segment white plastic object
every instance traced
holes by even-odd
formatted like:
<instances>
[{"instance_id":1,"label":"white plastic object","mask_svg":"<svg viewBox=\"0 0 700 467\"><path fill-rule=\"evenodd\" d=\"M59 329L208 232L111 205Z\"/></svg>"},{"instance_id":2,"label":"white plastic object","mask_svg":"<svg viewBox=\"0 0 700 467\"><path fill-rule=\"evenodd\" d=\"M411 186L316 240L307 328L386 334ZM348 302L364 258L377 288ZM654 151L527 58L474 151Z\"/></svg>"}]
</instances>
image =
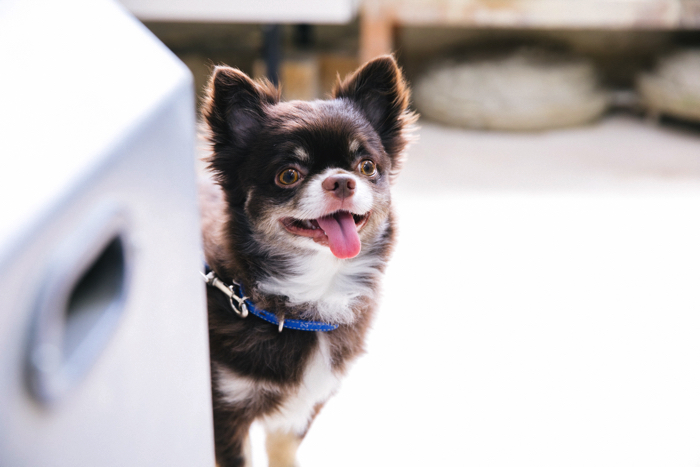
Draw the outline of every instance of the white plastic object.
<instances>
[{"instance_id":1,"label":"white plastic object","mask_svg":"<svg viewBox=\"0 0 700 467\"><path fill-rule=\"evenodd\" d=\"M109 0L24 1L8 0L0 3L0 150L0 298L0 466L214 466L213 436L204 285L196 272L202 268L194 170L195 120L192 78L185 66L121 6Z\"/></svg>"}]
</instances>

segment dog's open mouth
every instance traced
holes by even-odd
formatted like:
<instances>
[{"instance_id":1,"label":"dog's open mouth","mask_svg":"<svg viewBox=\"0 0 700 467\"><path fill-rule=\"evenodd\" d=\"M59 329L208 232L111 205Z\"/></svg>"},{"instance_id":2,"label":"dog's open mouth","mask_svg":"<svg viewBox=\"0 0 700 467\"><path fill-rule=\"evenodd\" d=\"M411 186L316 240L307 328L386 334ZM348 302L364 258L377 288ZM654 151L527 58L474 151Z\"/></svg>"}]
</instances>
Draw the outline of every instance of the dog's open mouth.
<instances>
[{"instance_id":1,"label":"dog's open mouth","mask_svg":"<svg viewBox=\"0 0 700 467\"><path fill-rule=\"evenodd\" d=\"M351 213L347 211L337 211L329 215L316 219L306 219L284 218L280 220L287 231L293 234L312 238L317 243L329 246L335 256L342 259L351 258L359 254L361 247L358 231L366 224L371 212L360 215Z\"/></svg>"}]
</instances>

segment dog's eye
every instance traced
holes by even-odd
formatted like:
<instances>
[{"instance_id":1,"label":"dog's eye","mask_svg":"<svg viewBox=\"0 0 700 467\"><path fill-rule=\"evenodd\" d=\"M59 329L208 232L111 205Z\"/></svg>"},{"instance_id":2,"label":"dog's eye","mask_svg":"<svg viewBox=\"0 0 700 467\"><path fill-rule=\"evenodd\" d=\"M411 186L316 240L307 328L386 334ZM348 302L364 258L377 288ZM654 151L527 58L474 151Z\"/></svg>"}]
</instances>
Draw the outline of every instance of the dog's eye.
<instances>
[{"instance_id":1,"label":"dog's eye","mask_svg":"<svg viewBox=\"0 0 700 467\"><path fill-rule=\"evenodd\" d=\"M299 172L295 169L291 168L288 168L279 173L277 178L278 182L282 185L291 185L295 183L299 180L300 176Z\"/></svg>"},{"instance_id":2,"label":"dog's eye","mask_svg":"<svg viewBox=\"0 0 700 467\"><path fill-rule=\"evenodd\" d=\"M371 176L375 174L376 172L376 165L373 161L369 160L364 160L359 164L359 169L362 174L367 176Z\"/></svg>"}]
</instances>

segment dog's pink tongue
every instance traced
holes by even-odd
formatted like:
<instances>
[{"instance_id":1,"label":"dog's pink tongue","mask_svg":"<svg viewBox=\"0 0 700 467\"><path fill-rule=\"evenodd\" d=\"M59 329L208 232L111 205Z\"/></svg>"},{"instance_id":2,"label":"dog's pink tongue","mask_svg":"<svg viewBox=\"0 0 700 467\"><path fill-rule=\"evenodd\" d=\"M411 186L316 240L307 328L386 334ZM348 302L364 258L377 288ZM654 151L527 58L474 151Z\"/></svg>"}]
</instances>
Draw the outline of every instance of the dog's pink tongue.
<instances>
[{"instance_id":1,"label":"dog's pink tongue","mask_svg":"<svg viewBox=\"0 0 700 467\"><path fill-rule=\"evenodd\" d=\"M352 214L348 212L339 212L332 215L317 219L318 224L325 232L329 240L329 245L332 253L337 257L341 259L345 259L354 257L358 255L361 249L361 244L355 223Z\"/></svg>"}]
</instances>

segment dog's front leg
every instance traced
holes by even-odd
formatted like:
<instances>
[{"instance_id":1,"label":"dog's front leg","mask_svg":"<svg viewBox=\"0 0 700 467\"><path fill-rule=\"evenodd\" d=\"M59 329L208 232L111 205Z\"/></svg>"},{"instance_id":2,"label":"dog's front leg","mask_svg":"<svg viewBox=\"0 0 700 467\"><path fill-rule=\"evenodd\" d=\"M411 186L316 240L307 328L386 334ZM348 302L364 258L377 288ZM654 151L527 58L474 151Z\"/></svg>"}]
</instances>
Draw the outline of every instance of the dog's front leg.
<instances>
[{"instance_id":1,"label":"dog's front leg","mask_svg":"<svg viewBox=\"0 0 700 467\"><path fill-rule=\"evenodd\" d=\"M235 465L239 465L242 467L253 467L252 460L252 445L251 440L249 435L244 443L242 452L240 456L234 457L235 461L230 459L225 461L228 464L221 464L217 459L215 467L225 467L226 465L230 465L234 462L240 462L240 464L232 464Z\"/></svg>"},{"instance_id":2,"label":"dog's front leg","mask_svg":"<svg viewBox=\"0 0 700 467\"><path fill-rule=\"evenodd\" d=\"M250 445L249 430L252 420L248 415L245 410L237 410L232 407L224 407L218 406L218 410L214 410L214 429L217 467L252 467L252 454Z\"/></svg>"},{"instance_id":3,"label":"dog's front leg","mask_svg":"<svg viewBox=\"0 0 700 467\"><path fill-rule=\"evenodd\" d=\"M266 432L266 448L268 456L269 467L299 467L296 457L297 451L302 441L305 437L313 421L325 403L318 403L314 407L307 424L301 433L298 433L293 430L283 430L269 426L265 426Z\"/></svg>"}]
</instances>

